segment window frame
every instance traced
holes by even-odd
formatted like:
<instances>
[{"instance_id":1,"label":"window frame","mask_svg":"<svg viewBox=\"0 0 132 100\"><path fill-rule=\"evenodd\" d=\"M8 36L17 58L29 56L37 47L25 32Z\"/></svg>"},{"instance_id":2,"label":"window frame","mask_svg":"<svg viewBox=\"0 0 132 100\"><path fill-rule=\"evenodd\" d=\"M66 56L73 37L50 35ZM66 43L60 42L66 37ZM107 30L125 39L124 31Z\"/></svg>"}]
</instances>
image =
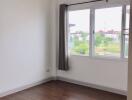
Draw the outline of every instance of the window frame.
<instances>
[{"instance_id":1,"label":"window frame","mask_svg":"<svg viewBox=\"0 0 132 100\"><path fill-rule=\"evenodd\" d=\"M125 57L125 52L124 54L125 48L125 30L124 30L126 26L126 7L131 4L127 3L123 4L111 4L107 3L107 4L105 3L100 3L98 4L97 4L93 6L93 4L89 5L88 4L80 5L69 6L68 8L68 12L71 11L81 10L90 9L90 29L89 29L90 31L89 36L90 34L89 39L89 54L85 55L77 54L71 54L69 51L69 49L68 49L69 55L76 56L88 56L88 57L100 59L100 58L105 59L112 59L116 60L114 59L121 60L127 60L129 59ZM95 38L94 34L95 28L95 10L98 9L108 8L112 8L113 7L122 7L122 16L121 20L122 18L121 23L121 38L120 45L121 43L120 49L121 49L120 53L120 57L112 56L106 57L108 56L103 55L105 56L101 56L95 55L95 47L94 49L95 45L94 47L95 42ZM69 28L67 25L68 35L69 35L70 31L69 33ZM67 18L67 24L69 19L70 18ZM105 4L105 6L103 5Z\"/></svg>"},{"instance_id":2,"label":"window frame","mask_svg":"<svg viewBox=\"0 0 132 100\"><path fill-rule=\"evenodd\" d=\"M124 54L125 50L125 30L124 30L126 26L126 9L127 5L123 5L122 8L122 26L121 39L121 57L122 59L125 58L125 52Z\"/></svg>"},{"instance_id":3,"label":"window frame","mask_svg":"<svg viewBox=\"0 0 132 100\"><path fill-rule=\"evenodd\" d=\"M91 34L91 9L90 8L86 8L89 9L90 13L89 17L90 15L89 21L90 19L89 26L89 53L85 55L81 54L73 54L71 55L82 56L88 56L89 57L91 53L90 49L91 47L90 48L91 44L91 36L90 38ZM68 22L66 22L67 24L66 29L68 33L67 39L68 38L67 40L68 40L69 40L70 28L68 27L69 25L69 11L78 11L76 10L69 10L68 8L68 13L66 21ZM67 41L68 43L68 54L70 57L71 54L69 50L69 42ZM77 10L81 10L83 9L79 9ZM83 10L85 10L84 8Z\"/></svg>"},{"instance_id":4,"label":"window frame","mask_svg":"<svg viewBox=\"0 0 132 100\"><path fill-rule=\"evenodd\" d=\"M121 56L123 52L122 49L122 37L123 37L122 33L123 35L122 30L122 25L123 25L122 21L122 16L121 18L121 28L120 26L121 30L121 34L120 45L120 50L121 48L120 52L120 56L119 57L115 56L108 56L102 55L104 56L100 55L95 55L95 48L93 52L94 55L93 56L97 58L100 58L98 57L103 58L107 58L111 59L116 58L116 59L123 58ZM110 6L112 5L108 6L110 7L97 8L96 8L93 10L99 9L112 8L117 7L121 7L123 10L123 6L121 5ZM95 21L95 15L94 17L94 23ZM95 47L95 44L92 46ZM123 11L122 13L121 17L123 14ZM94 32L93 34L95 34ZM95 26L94 25L94 27L95 27ZM95 30L95 29L94 28L94 30ZM94 40L95 42L95 39ZM124 41L124 43L125 43L125 42ZM123 45L123 47L124 47L124 46Z\"/></svg>"}]
</instances>

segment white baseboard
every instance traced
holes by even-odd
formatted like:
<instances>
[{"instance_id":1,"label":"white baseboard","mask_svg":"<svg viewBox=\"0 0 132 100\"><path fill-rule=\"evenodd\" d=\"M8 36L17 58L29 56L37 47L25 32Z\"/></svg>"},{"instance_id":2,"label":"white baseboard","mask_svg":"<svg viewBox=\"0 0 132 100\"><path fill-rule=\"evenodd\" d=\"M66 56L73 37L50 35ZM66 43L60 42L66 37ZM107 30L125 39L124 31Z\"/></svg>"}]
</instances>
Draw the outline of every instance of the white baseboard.
<instances>
[{"instance_id":1,"label":"white baseboard","mask_svg":"<svg viewBox=\"0 0 132 100\"><path fill-rule=\"evenodd\" d=\"M6 92L0 94L0 98L13 94L24 90L27 89L28 89L35 86L48 82L52 80L54 80L54 78L49 78L42 80L38 82L34 82L34 83L23 86L22 87L16 88L12 90L10 90Z\"/></svg>"},{"instance_id":2,"label":"white baseboard","mask_svg":"<svg viewBox=\"0 0 132 100\"><path fill-rule=\"evenodd\" d=\"M127 91L123 90L116 89L107 87L94 84L83 82L72 79L61 77L57 77L57 80L63 81L75 84L89 87L101 90L109 92L118 94L122 95L127 96Z\"/></svg>"}]
</instances>

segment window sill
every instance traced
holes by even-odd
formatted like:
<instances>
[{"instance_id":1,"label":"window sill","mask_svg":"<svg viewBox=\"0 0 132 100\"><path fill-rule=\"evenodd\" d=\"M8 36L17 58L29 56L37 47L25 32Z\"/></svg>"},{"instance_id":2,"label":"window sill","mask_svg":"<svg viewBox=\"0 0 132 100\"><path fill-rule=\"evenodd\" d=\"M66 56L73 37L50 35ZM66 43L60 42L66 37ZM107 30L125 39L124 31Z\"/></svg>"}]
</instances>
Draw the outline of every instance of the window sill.
<instances>
[{"instance_id":1,"label":"window sill","mask_svg":"<svg viewBox=\"0 0 132 100\"><path fill-rule=\"evenodd\" d=\"M89 59L96 60L101 60L112 61L116 61L114 62L118 61L123 62L128 62L128 58L124 58L112 57L107 57L99 56L95 56L81 55L69 55L72 57L85 57Z\"/></svg>"}]
</instances>

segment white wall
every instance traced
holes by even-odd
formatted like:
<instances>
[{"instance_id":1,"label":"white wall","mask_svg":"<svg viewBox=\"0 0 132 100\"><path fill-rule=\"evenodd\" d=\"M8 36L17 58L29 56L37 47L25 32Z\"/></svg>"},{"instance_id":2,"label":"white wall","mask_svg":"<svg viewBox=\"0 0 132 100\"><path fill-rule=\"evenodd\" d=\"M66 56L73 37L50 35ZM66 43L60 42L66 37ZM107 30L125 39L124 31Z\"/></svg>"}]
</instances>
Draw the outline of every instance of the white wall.
<instances>
[{"instance_id":1,"label":"white wall","mask_svg":"<svg viewBox=\"0 0 132 100\"><path fill-rule=\"evenodd\" d=\"M58 3L57 0L52 0L51 5L51 14L52 18L51 19L51 38L50 36L51 43L50 48L51 46L51 52L50 59L51 57L50 61L51 59L51 65L52 69L51 67L51 73L53 77L56 77L57 73L57 67L56 69L57 65L57 60L58 58L57 59L58 55L57 57L58 53L57 55L58 51L57 53L58 44L57 46L58 40L57 38L58 36L57 32L58 34L58 23L57 23L59 18L57 17L58 13L57 9L58 11L58 5L57 7Z\"/></svg>"},{"instance_id":2,"label":"white wall","mask_svg":"<svg viewBox=\"0 0 132 100\"><path fill-rule=\"evenodd\" d=\"M79 81L83 82L97 85L101 86L115 89L123 91L127 91L127 67L128 63L125 61L114 60L108 59L106 60L98 58L91 58L84 56L71 56L70 59L70 71L66 72L60 71L58 71L58 76L62 77Z\"/></svg>"},{"instance_id":3,"label":"white wall","mask_svg":"<svg viewBox=\"0 0 132 100\"><path fill-rule=\"evenodd\" d=\"M49 33L50 17L50 8L49 10L50 4L50 0L0 0L0 94L19 87L37 82L47 78L50 77L50 73L45 71L50 68L47 67L50 67L49 61L49 37L50 31Z\"/></svg>"},{"instance_id":4,"label":"white wall","mask_svg":"<svg viewBox=\"0 0 132 100\"><path fill-rule=\"evenodd\" d=\"M128 66L128 62L124 60L121 61L117 60L112 60L106 59L108 60L100 59L96 59L83 56L71 56L70 59L70 71L66 72L61 71L57 70L57 76L70 79L79 81L93 84L106 87L115 89L123 91L127 91L127 82ZM82 2L82 0L63 0L58 0L58 5L56 2L57 7L53 9L56 13L53 14L53 16L57 16L53 18L54 25L52 26L57 28L55 35L55 30L54 30L52 42L53 44L52 49L54 50L52 51L53 55L52 57L54 61L53 64L55 64L51 67L54 67L54 72L56 72L55 67L56 69L57 63L56 56L58 57L58 32L58 19L56 19L60 16L58 16L58 12L59 4L64 3L68 4L78 2ZM115 3L120 3L123 1L121 0L111 0L112 3L117 2ZM89 1L87 0L83 0L84 1ZM127 3L128 0L126 0ZM57 37L56 38L56 39L53 38ZM125 2L124 0L123 2ZM56 55L54 54L56 53ZM56 52L55 51L56 49Z\"/></svg>"}]
</instances>

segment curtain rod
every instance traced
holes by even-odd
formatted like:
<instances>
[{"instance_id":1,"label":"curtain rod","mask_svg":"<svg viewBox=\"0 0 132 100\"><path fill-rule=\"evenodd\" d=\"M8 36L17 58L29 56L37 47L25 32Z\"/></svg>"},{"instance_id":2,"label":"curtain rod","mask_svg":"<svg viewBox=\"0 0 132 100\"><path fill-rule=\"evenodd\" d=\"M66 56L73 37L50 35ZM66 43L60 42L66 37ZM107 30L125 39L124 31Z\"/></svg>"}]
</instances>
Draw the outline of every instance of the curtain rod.
<instances>
[{"instance_id":1,"label":"curtain rod","mask_svg":"<svg viewBox=\"0 0 132 100\"><path fill-rule=\"evenodd\" d=\"M93 0L91 1L79 3L71 4L67 5L69 6L76 5L89 3L95 2L104 1L108 2L108 0Z\"/></svg>"}]
</instances>

